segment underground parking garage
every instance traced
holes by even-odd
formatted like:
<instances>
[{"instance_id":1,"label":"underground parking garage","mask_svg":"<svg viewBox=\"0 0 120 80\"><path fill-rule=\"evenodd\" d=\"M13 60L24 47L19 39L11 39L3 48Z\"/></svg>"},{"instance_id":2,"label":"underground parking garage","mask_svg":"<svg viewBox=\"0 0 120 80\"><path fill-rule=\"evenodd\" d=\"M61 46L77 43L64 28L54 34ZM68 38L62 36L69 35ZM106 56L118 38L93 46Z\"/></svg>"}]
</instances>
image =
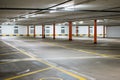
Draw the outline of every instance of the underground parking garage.
<instances>
[{"instance_id":1,"label":"underground parking garage","mask_svg":"<svg viewBox=\"0 0 120 80\"><path fill-rule=\"evenodd\" d=\"M0 0L0 80L119 80L120 78L120 47L120 1L118 0L60 0L26 0L22 1L18 0Z\"/></svg>"}]
</instances>

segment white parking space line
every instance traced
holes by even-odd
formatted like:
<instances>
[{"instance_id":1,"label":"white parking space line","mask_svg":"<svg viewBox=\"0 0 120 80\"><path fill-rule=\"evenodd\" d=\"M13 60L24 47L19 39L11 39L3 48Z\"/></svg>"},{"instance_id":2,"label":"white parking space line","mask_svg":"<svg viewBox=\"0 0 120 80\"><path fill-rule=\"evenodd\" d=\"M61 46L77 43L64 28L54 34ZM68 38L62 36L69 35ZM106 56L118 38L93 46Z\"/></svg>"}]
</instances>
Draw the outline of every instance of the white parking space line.
<instances>
[{"instance_id":1,"label":"white parking space line","mask_svg":"<svg viewBox=\"0 0 120 80\"><path fill-rule=\"evenodd\" d=\"M87 59L100 58L108 58L108 57L96 56L84 56L80 57L59 57L55 58L57 57L53 58L43 58L46 60L61 60L74 59Z\"/></svg>"}]
</instances>

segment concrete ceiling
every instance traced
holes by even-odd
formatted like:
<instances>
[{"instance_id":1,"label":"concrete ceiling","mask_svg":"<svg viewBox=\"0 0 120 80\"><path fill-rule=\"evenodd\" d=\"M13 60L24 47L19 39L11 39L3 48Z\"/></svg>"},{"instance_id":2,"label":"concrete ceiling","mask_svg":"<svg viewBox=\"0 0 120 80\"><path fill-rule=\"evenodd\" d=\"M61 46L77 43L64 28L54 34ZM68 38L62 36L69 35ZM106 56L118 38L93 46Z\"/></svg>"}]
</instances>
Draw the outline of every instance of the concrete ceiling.
<instances>
[{"instance_id":1,"label":"concrete ceiling","mask_svg":"<svg viewBox=\"0 0 120 80\"><path fill-rule=\"evenodd\" d=\"M32 25L47 24L51 24L55 22L58 23L69 21L73 21L90 20L96 19L105 21L105 20L107 21L99 24L115 25L115 24L119 25L120 23L120 0L21 0L0 0L0 24L6 23L7 22L11 22L6 24L8 24L13 23L21 25ZM87 22L86 24L88 24Z\"/></svg>"}]
</instances>

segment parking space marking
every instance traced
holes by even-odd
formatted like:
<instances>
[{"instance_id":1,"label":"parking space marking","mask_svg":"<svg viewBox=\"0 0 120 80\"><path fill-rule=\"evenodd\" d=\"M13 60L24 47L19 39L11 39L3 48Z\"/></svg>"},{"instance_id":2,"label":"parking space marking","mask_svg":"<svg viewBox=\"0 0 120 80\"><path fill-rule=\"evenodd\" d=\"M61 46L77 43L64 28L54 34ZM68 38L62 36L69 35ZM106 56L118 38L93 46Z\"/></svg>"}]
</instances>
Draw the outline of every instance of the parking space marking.
<instances>
[{"instance_id":1,"label":"parking space marking","mask_svg":"<svg viewBox=\"0 0 120 80\"><path fill-rule=\"evenodd\" d=\"M18 52L11 52L7 53L4 53L0 54L0 56L4 56L14 54L18 54Z\"/></svg>"},{"instance_id":2,"label":"parking space marking","mask_svg":"<svg viewBox=\"0 0 120 80\"><path fill-rule=\"evenodd\" d=\"M4 41L1 41L4 43L10 46L24 54L28 56L29 56L29 57L34 59L34 56L32 55L26 54L28 53L24 51L20 49L19 49L16 47Z\"/></svg>"},{"instance_id":3,"label":"parking space marking","mask_svg":"<svg viewBox=\"0 0 120 80\"><path fill-rule=\"evenodd\" d=\"M6 64L13 63L15 61L11 62L1 62L0 64Z\"/></svg>"},{"instance_id":4,"label":"parking space marking","mask_svg":"<svg viewBox=\"0 0 120 80\"><path fill-rule=\"evenodd\" d=\"M92 54L104 57L109 58L116 59L120 59L120 58L118 58L114 56L103 53L105 54L102 54L94 52L84 51L86 50L72 48L60 45L59 45L55 43L43 42L44 43L48 44L49 45L61 47L67 49L73 50L86 53L91 54Z\"/></svg>"},{"instance_id":5,"label":"parking space marking","mask_svg":"<svg viewBox=\"0 0 120 80\"><path fill-rule=\"evenodd\" d=\"M16 49L22 53L32 58L37 60L38 61L47 65L53 68L66 74L79 80L87 80L87 79L79 75L75 74L71 72L58 67L51 64L47 62L41 58L37 58L31 54L26 53L28 52L23 51L12 45L4 41L3 40L4 43ZM17 76L10 78L4 80L12 80L14 78L18 78L23 76L21 74L20 76ZM24 76L26 75L27 76L25 73ZM34 74L33 72L32 74Z\"/></svg>"},{"instance_id":6,"label":"parking space marking","mask_svg":"<svg viewBox=\"0 0 120 80\"><path fill-rule=\"evenodd\" d=\"M27 61L31 60L35 60L37 59L29 58L25 58L21 59L4 59L0 60L0 61L5 62L17 61L15 62L19 61Z\"/></svg>"},{"instance_id":7,"label":"parking space marking","mask_svg":"<svg viewBox=\"0 0 120 80\"><path fill-rule=\"evenodd\" d=\"M9 78L5 79L6 80L11 80L23 77L31 75L37 73L41 72L52 69L52 67L48 67L48 68L43 69L31 72L20 75Z\"/></svg>"},{"instance_id":8,"label":"parking space marking","mask_svg":"<svg viewBox=\"0 0 120 80\"><path fill-rule=\"evenodd\" d=\"M48 79L52 80L50 79L55 80L64 80L62 78L52 77L44 77L46 78L41 78L38 80L50 80Z\"/></svg>"},{"instance_id":9,"label":"parking space marking","mask_svg":"<svg viewBox=\"0 0 120 80\"><path fill-rule=\"evenodd\" d=\"M29 58L25 58L23 59L4 59L0 60L0 64L6 64L15 62L24 61L32 61L37 59Z\"/></svg>"},{"instance_id":10,"label":"parking space marking","mask_svg":"<svg viewBox=\"0 0 120 80\"><path fill-rule=\"evenodd\" d=\"M46 60L62 60L75 59L87 59L100 58L105 58L107 57L97 56L84 56L80 57L62 57L50 58L43 58Z\"/></svg>"},{"instance_id":11,"label":"parking space marking","mask_svg":"<svg viewBox=\"0 0 120 80\"><path fill-rule=\"evenodd\" d=\"M43 61L38 59L38 61L43 63L54 68L55 69L62 72L75 78L79 80L87 80L87 79L83 77L73 73L61 68L60 68L48 63L49 62Z\"/></svg>"}]
</instances>

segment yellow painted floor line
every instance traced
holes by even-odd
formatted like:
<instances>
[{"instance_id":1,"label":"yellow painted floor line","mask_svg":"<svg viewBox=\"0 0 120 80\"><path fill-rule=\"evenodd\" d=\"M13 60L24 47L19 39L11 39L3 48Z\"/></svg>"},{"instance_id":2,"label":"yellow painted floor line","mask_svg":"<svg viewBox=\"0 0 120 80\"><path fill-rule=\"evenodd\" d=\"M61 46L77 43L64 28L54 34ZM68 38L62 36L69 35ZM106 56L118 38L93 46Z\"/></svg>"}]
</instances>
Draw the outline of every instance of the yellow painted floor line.
<instances>
[{"instance_id":1,"label":"yellow painted floor line","mask_svg":"<svg viewBox=\"0 0 120 80\"><path fill-rule=\"evenodd\" d=\"M55 67L57 68L56 69L64 73L76 78L80 80L88 80L82 77L72 73L67 71L60 68Z\"/></svg>"},{"instance_id":2,"label":"yellow painted floor line","mask_svg":"<svg viewBox=\"0 0 120 80\"><path fill-rule=\"evenodd\" d=\"M92 54L104 57L109 57L115 59L120 59L120 58L116 58L115 56L109 55L104 53L104 54L97 53L95 52L91 52L80 49L71 48L64 46L53 43L46 42L42 42L48 44L49 45L56 46L68 49L78 51L90 54ZM119 56L120 56L120 55L119 54Z\"/></svg>"},{"instance_id":3,"label":"yellow painted floor line","mask_svg":"<svg viewBox=\"0 0 120 80\"><path fill-rule=\"evenodd\" d=\"M24 51L19 49L12 45L4 41L3 40L4 43L14 48L24 54L32 58L35 58L31 55L27 54L28 53Z\"/></svg>"},{"instance_id":4,"label":"yellow painted floor line","mask_svg":"<svg viewBox=\"0 0 120 80\"><path fill-rule=\"evenodd\" d=\"M43 69L31 72L20 75L9 78L3 80L11 80L23 77L31 75L37 73L41 72L52 69L52 67L48 67L48 68Z\"/></svg>"},{"instance_id":5,"label":"yellow painted floor line","mask_svg":"<svg viewBox=\"0 0 120 80\"><path fill-rule=\"evenodd\" d=\"M68 71L61 68L60 68L48 63L48 62L41 60L38 59L38 61L52 67L57 70L71 76L79 80L87 80L87 79L78 75Z\"/></svg>"},{"instance_id":6,"label":"yellow painted floor line","mask_svg":"<svg viewBox=\"0 0 120 80\"><path fill-rule=\"evenodd\" d=\"M68 71L57 67L51 64L50 64L42 59L41 58L37 58L33 56L32 55L27 53L28 52L23 51L12 45L6 42L3 42L6 44L16 49L22 53L29 56L30 57L37 60L38 61L43 63L53 68L57 69L57 70L69 75L72 77L73 77L79 80L87 80L87 79L83 77ZM7 79L4 80L11 80L11 78ZM27 76L27 75L26 74L26 76ZM22 76L21 75L21 77L22 77Z\"/></svg>"}]
</instances>

